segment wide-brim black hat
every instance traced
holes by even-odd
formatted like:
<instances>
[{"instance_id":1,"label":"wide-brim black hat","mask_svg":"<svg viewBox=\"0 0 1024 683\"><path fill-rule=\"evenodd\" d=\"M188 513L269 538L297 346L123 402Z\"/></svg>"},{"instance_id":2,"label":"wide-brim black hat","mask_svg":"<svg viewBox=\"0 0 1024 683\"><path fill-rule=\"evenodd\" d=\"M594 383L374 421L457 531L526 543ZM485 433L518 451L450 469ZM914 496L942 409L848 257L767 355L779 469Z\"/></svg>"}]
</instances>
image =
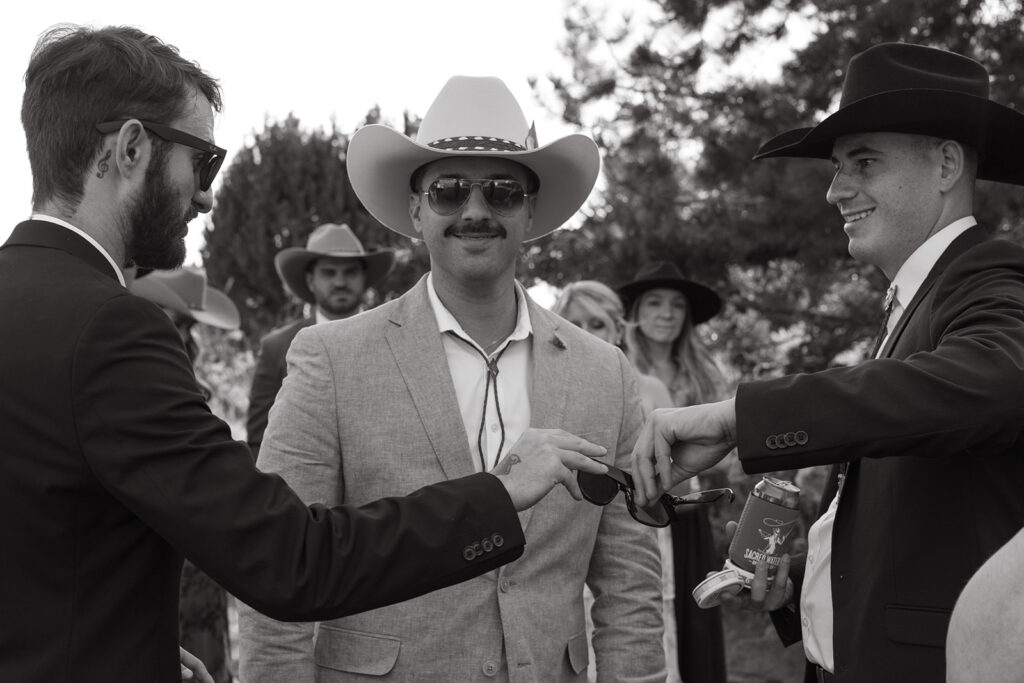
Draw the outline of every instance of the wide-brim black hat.
<instances>
[{"instance_id":1,"label":"wide-brim black hat","mask_svg":"<svg viewBox=\"0 0 1024 683\"><path fill-rule=\"evenodd\" d=\"M685 278L679 268L671 262L656 261L641 266L634 280L619 287L617 291L622 298L627 313L634 303L643 293L656 288L667 288L679 291L687 298L691 317L694 324L702 323L713 317L721 310L722 300L712 289L698 282Z\"/></svg>"},{"instance_id":2,"label":"wide-brim black hat","mask_svg":"<svg viewBox=\"0 0 1024 683\"><path fill-rule=\"evenodd\" d=\"M977 178L1024 186L1024 114L989 99L989 77L985 68L974 60L945 50L903 43L882 43L856 55L850 61L844 82L839 109L815 126L790 130L764 143L752 158L789 157L830 159L836 138L854 133L885 132L925 135L955 140L975 149L979 155Z\"/></svg>"}]
</instances>

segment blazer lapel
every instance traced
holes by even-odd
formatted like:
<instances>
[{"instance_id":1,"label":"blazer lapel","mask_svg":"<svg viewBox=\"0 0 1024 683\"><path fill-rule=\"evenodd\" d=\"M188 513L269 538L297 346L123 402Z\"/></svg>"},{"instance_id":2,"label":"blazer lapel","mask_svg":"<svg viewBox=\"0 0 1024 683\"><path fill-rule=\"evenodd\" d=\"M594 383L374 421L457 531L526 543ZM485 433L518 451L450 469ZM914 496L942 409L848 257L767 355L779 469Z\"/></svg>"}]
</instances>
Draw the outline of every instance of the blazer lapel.
<instances>
[{"instance_id":1,"label":"blazer lapel","mask_svg":"<svg viewBox=\"0 0 1024 683\"><path fill-rule=\"evenodd\" d=\"M987 235L980 224L966 230L953 241L946 249L929 272L921 286L910 303L897 322L879 356L880 358L889 357L892 351L916 310L939 276L946 268L948 264L967 250L987 240Z\"/></svg>"},{"instance_id":2,"label":"blazer lapel","mask_svg":"<svg viewBox=\"0 0 1024 683\"><path fill-rule=\"evenodd\" d=\"M428 298L425 275L400 301L390 319L391 325L385 333L385 337L408 389L432 448L447 478L451 479L473 474L475 470L439 330Z\"/></svg>"},{"instance_id":3,"label":"blazer lapel","mask_svg":"<svg viewBox=\"0 0 1024 683\"><path fill-rule=\"evenodd\" d=\"M529 379L529 392L531 407L530 428L560 429L564 423L563 416L568 394L566 387L570 350L567 343L557 332L558 328L557 318L537 305L530 297L526 295L527 306L533 331L531 338L531 365ZM518 514L525 533L535 506Z\"/></svg>"},{"instance_id":4,"label":"blazer lapel","mask_svg":"<svg viewBox=\"0 0 1024 683\"><path fill-rule=\"evenodd\" d=\"M62 250L82 260L103 274L118 282L118 277L110 263L93 245L76 233L64 227L48 221L36 220L28 220L17 225L4 246L31 246L44 247Z\"/></svg>"}]
</instances>

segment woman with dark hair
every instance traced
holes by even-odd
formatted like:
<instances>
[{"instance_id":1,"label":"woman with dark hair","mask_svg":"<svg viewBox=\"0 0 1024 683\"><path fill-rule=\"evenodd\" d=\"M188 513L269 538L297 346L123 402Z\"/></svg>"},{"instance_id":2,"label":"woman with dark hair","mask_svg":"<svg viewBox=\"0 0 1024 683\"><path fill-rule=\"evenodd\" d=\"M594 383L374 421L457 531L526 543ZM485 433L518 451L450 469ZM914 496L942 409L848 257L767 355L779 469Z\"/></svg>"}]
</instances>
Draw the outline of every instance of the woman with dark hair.
<instances>
[{"instance_id":1,"label":"woman with dark hair","mask_svg":"<svg viewBox=\"0 0 1024 683\"><path fill-rule=\"evenodd\" d=\"M679 407L719 400L727 395L727 383L719 366L695 330L696 326L710 319L721 310L721 298L707 286L686 278L673 263L653 262L641 267L633 281L618 289L628 312L625 339L626 353L637 372L658 378L669 390L674 406ZM671 558L674 581L679 670L683 680L689 683L716 683L727 680L722 622L720 608L701 610L690 597L690 591L712 571L719 569L722 561L715 552L707 508L701 506L677 507L677 520L671 524Z\"/></svg>"}]
</instances>

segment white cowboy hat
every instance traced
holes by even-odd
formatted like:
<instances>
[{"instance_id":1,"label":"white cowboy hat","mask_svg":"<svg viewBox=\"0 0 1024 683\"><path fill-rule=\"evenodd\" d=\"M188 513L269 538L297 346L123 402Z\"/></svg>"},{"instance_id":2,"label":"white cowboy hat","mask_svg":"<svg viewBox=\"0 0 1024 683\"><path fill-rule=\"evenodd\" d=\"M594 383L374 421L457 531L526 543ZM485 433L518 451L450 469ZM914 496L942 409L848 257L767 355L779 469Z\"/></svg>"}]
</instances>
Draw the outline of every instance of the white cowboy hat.
<instances>
[{"instance_id":1,"label":"white cowboy hat","mask_svg":"<svg viewBox=\"0 0 1024 683\"><path fill-rule=\"evenodd\" d=\"M307 268L312 261L323 257L360 259L365 264L365 287L371 287L389 274L394 266L395 253L390 249L367 252L349 226L328 223L318 227L308 236L306 248L296 247L286 248L276 254L274 260L276 270L283 283L295 296L309 303L316 303L314 295L309 289L306 279Z\"/></svg>"},{"instance_id":2,"label":"white cowboy hat","mask_svg":"<svg viewBox=\"0 0 1024 683\"><path fill-rule=\"evenodd\" d=\"M415 141L385 125L371 124L356 131L349 143L346 162L353 189L368 211L386 227L411 238L419 238L409 215L410 178L421 165L441 158L458 156L497 157L509 158L530 169L540 179L533 220L524 240L537 239L559 228L584 204L596 181L600 166L600 158L596 142L583 134L573 134L538 148L534 128L528 124L521 108L505 84L499 78L455 76L446 83L423 118Z\"/></svg>"},{"instance_id":3,"label":"white cowboy hat","mask_svg":"<svg viewBox=\"0 0 1024 683\"><path fill-rule=\"evenodd\" d=\"M130 287L131 293L146 299L163 307L193 319L197 322L228 330L238 329L240 325L240 316L237 308L228 296L218 289L208 286L205 273L199 269L187 266L175 270L165 271L155 271L134 280Z\"/></svg>"}]
</instances>

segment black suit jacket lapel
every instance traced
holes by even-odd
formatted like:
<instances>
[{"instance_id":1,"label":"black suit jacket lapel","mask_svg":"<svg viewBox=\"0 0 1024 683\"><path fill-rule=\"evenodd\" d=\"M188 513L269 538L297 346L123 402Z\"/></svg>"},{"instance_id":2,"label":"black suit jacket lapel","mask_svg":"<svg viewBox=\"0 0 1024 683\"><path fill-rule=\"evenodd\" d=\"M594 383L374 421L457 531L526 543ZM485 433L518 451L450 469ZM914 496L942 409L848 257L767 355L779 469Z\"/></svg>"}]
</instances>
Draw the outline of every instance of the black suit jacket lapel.
<instances>
[{"instance_id":1,"label":"black suit jacket lapel","mask_svg":"<svg viewBox=\"0 0 1024 683\"><path fill-rule=\"evenodd\" d=\"M3 247L16 246L34 246L62 250L82 260L109 277L120 282L110 263L100 251L77 233L59 225L46 221L30 220L18 224Z\"/></svg>"},{"instance_id":2,"label":"black suit jacket lapel","mask_svg":"<svg viewBox=\"0 0 1024 683\"><path fill-rule=\"evenodd\" d=\"M916 310L941 274L952 261L971 248L988 240L988 236L985 230L979 224L965 231L954 240L946 249L929 272L910 303L901 315L880 354L880 358L889 357L892 351Z\"/></svg>"}]
</instances>

